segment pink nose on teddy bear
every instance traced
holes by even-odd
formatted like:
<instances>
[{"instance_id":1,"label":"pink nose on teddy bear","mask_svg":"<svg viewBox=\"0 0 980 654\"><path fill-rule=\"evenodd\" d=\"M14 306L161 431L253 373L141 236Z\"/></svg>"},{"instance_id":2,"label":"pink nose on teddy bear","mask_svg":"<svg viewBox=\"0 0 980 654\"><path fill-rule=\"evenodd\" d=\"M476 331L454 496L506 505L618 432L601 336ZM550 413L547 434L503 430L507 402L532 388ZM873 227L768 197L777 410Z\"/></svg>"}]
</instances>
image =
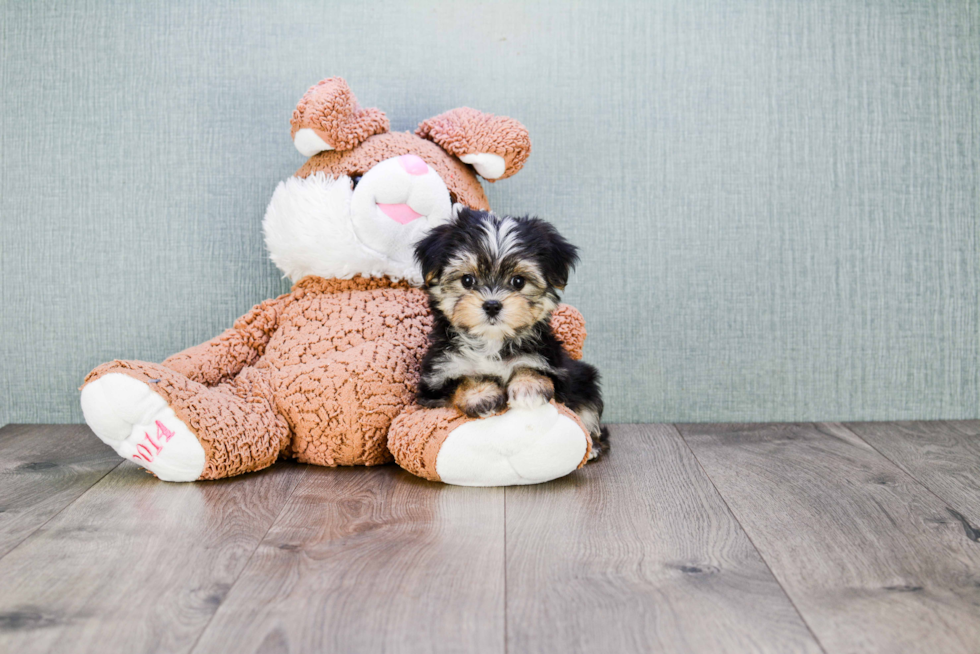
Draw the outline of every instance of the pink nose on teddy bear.
<instances>
[{"instance_id":1,"label":"pink nose on teddy bear","mask_svg":"<svg viewBox=\"0 0 980 654\"><path fill-rule=\"evenodd\" d=\"M428 165L419 156L411 154L406 154L399 157L399 161L402 167L411 175L425 175L428 171Z\"/></svg>"}]
</instances>

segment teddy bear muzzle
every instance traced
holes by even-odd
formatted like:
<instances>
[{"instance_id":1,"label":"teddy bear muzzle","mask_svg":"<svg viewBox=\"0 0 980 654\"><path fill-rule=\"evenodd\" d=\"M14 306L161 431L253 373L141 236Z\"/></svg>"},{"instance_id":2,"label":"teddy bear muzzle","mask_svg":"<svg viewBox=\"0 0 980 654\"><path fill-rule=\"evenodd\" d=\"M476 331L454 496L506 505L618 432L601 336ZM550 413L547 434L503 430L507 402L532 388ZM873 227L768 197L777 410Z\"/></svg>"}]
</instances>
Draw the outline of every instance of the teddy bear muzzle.
<instances>
[{"instance_id":1,"label":"teddy bear muzzle","mask_svg":"<svg viewBox=\"0 0 980 654\"><path fill-rule=\"evenodd\" d=\"M381 161L364 174L353 190L350 207L353 229L359 241L368 248L388 255L407 250L396 245L416 242L433 227L450 220L452 204L446 184L436 171L418 155L406 154Z\"/></svg>"}]
</instances>

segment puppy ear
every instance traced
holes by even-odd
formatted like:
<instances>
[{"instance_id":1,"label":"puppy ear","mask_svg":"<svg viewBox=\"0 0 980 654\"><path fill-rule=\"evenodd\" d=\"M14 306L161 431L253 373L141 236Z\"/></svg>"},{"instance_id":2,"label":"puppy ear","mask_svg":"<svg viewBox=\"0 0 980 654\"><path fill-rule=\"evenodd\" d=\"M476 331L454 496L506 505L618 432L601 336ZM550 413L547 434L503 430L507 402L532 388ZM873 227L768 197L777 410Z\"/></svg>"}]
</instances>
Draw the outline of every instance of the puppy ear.
<instances>
[{"instance_id":1,"label":"puppy ear","mask_svg":"<svg viewBox=\"0 0 980 654\"><path fill-rule=\"evenodd\" d=\"M351 150L370 136L389 131L389 122L384 113L376 108L361 108L345 80L336 77L322 80L307 91L292 114L291 125L291 136L297 149L305 156L309 157L327 150Z\"/></svg>"},{"instance_id":2,"label":"puppy ear","mask_svg":"<svg viewBox=\"0 0 980 654\"><path fill-rule=\"evenodd\" d=\"M543 220L536 218L528 218L528 233L526 237L527 241L535 244L541 253L539 259L542 265L542 271L548 283L559 290L563 290L567 283L569 275L579 261L578 248L563 237L554 226Z\"/></svg>"},{"instance_id":3,"label":"puppy ear","mask_svg":"<svg viewBox=\"0 0 980 654\"><path fill-rule=\"evenodd\" d=\"M449 221L431 229L426 236L417 243L415 250L415 258L420 267L426 287L432 286L441 276L450 259L466 239L464 235L465 227L478 225L489 213L474 209L458 203L453 206L452 216Z\"/></svg>"},{"instance_id":4,"label":"puppy ear","mask_svg":"<svg viewBox=\"0 0 980 654\"><path fill-rule=\"evenodd\" d=\"M451 110L422 122L416 130L418 136L431 140L465 163L473 165L479 175L491 182L512 176L522 168L531 151L530 139L526 128L515 119L487 114L474 109L464 107Z\"/></svg>"},{"instance_id":5,"label":"puppy ear","mask_svg":"<svg viewBox=\"0 0 980 654\"><path fill-rule=\"evenodd\" d=\"M426 288L432 286L439 278L447 262L451 250L452 234L457 220L455 216L450 222L435 227L422 239L416 245L414 255L416 261L419 265Z\"/></svg>"}]
</instances>

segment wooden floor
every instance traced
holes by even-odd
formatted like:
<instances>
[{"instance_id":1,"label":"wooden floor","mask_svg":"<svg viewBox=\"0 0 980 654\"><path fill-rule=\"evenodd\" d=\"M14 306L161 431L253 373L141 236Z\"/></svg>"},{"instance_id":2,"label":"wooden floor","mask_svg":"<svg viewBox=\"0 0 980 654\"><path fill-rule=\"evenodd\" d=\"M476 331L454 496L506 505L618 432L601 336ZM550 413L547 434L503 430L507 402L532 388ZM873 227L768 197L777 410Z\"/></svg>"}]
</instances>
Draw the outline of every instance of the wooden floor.
<instances>
[{"instance_id":1,"label":"wooden floor","mask_svg":"<svg viewBox=\"0 0 980 654\"><path fill-rule=\"evenodd\" d=\"M0 430L0 652L511 652L828 652L980 652L980 422L726 425L613 425L613 450L604 460L548 485L503 489L468 489L424 482L396 468L326 469L286 463L237 479L189 484L165 484L117 457L83 426L8 426Z\"/></svg>"}]
</instances>

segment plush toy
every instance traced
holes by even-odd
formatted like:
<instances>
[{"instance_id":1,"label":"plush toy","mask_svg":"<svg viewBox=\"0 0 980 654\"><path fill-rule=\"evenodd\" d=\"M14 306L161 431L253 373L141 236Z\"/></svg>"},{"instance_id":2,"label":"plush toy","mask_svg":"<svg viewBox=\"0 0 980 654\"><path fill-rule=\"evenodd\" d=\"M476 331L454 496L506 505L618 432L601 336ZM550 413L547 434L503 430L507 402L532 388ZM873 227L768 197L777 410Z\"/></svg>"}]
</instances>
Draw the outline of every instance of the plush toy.
<instances>
[{"instance_id":1,"label":"plush toy","mask_svg":"<svg viewBox=\"0 0 980 654\"><path fill-rule=\"evenodd\" d=\"M431 318L412 247L431 227L451 219L455 204L490 209L476 173L491 182L518 173L531 151L527 130L517 121L461 107L424 121L414 133L389 133L387 117L377 109L360 107L344 80L331 77L310 88L298 104L291 121L293 143L309 160L275 190L264 219L265 238L273 262L295 282L291 292L256 306L218 337L167 358L162 364L118 360L99 366L86 377L80 396L85 419L96 435L124 458L134 461L167 482L217 479L265 468L283 456L321 466L397 464L420 477L453 484L481 486L538 483L568 474L589 459L591 440L573 412L553 403L530 410L511 410L483 419L468 419L452 409L423 409L413 402ZM553 329L574 357L580 357L585 334L582 315L564 304L552 314Z\"/></svg>"}]
</instances>

